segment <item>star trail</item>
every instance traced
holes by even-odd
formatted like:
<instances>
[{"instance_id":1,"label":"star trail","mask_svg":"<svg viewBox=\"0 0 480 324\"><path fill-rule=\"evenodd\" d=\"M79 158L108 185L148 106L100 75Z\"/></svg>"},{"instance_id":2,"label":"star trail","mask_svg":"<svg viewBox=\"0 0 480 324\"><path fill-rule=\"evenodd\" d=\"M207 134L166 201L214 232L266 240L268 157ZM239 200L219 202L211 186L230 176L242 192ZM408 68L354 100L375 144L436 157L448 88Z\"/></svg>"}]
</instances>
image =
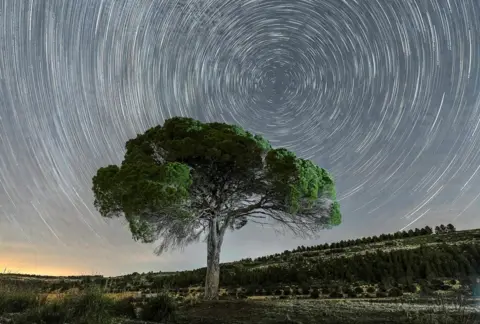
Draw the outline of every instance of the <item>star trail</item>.
<instances>
[{"instance_id":1,"label":"star trail","mask_svg":"<svg viewBox=\"0 0 480 324\"><path fill-rule=\"evenodd\" d=\"M152 256L153 247L134 243L122 221L104 221L94 209L90 182L98 167L122 161L125 141L172 116L189 116L200 120L236 123L253 132L262 134L276 146L283 146L333 172L344 219L341 226L323 235L323 242L450 222L458 228L480 227L480 77L480 2L476 0L193 0L138 1L134 0L3 0L0 7L0 265L21 271L58 272L100 271L109 274L132 271L171 270L203 266L203 245L159 257ZM281 237L253 225L226 238L224 260L287 250L305 242Z\"/></svg>"}]
</instances>

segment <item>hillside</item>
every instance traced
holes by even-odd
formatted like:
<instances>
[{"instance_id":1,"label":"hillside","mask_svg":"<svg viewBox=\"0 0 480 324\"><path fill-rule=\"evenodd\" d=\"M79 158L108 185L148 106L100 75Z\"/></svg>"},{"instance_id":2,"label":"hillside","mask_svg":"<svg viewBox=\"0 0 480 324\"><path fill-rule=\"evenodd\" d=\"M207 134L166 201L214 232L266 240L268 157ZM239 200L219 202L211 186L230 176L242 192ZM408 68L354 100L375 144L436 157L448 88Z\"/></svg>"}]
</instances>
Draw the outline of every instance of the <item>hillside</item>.
<instances>
[{"instance_id":1,"label":"hillside","mask_svg":"<svg viewBox=\"0 0 480 324\"><path fill-rule=\"evenodd\" d=\"M405 284L413 284L425 279L446 278L462 280L480 274L480 229L456 231L454 226L436 226L435 231L428 227L400 232L312 246L300 246L292 250L253 259L244 259L234 262L222 263L221 286L226 287L253 286L251 287L287 285L315 285L336 282L375 284L387 281ZM80 277L75 276L63 277L29 276L9 274L9 278L22 278L49 282L48 286L55 290L81 286L89 282L96 283L106 287L113 292L126 291L155 291L166 286L173 288L184 288L202 285L206 269L201 268L189 271L136 273L115 277L90 276ZM383 265L378 268L377 263Z\"/></svg>"},{"instance_id":2,"label":"hillside","mask_svg":"<svg viewBox=\"0 0 480 324\"><path fill-rule=\"evenodd\" d=\"M438 226L435 232L429 227L402 232L387 234L307 247L301 246L289 251L253 259L245 259L234 262L222 264L221 285L225 290L246 286L248 291L268 290L272 292L278 289L283 290L283 286L310 287L334 286L339 284L348 286L369 285L376 287L374 291L386 291L388 287L400 284L418 290L422 282L435 279L465 282L471 282L480 271L480 229L457 231ZM92 281L107 287L112 292L133 291L155 292L168 287L172 290L179 290L185 291L193 287L202 288L206 268L170 273L135 273L130 275L108 278L84 279L80 282Z\"/></svg>"},{"instance_id":3,"label":"hillside","mask_svg":"<svg viewBox=\"0 0 480 324\"><path fill-rule=\"evenodd\" d=\"M375 236L352 240L336 242L331 244L327 244L307 247L301 246L293 250L254 259L245 259L235 262L222 264L225 266L233 266L241 264L251 269L255 269L276 266L285 266L295 262L303 258L308 258L312 263L317 259L328 260L332 258L352 257L380 251L385 252L412 249L416 249L420 247L431 247L438 246L445 243L450 245L476 243L480 241L480 229L447 232L439 234L435 234L427 228L423 229L418 229L407 232L399 232L392 234L383 234L379 236Z\"/></svg>"},{"instance_id":4,"label":"hillside","mask_svg":"<svg viewBox=\"0 0 480 324\"><path fill-rule=\"evenodd\" d=\"M116 277L89 276L81 277L48 277L2 274L0 281L13 281L16 289L39 288L54 300L62 300L73 291L88 291L92 286L101 286L104 296L117 300L122 314L127 313L129 318L136 319L136 315L129 314L131 307L147 307L148 303L155 303L156 292L162 303L178 303L178 323L250 323L252 316L260 323L278 323L292 317L303 323L315 323L321 316L323 323L339 324L344 323L416 323L477 323L478 304L474 298L480 291L477 281L480 270L480 229L457 231L452 227L437 226L434 232L430 227L414 230L307 247L303 246L277 254L222 264L220 300L215 302L201 301L205 268L190 271L132 274ZM128 320L121 323L140 324L137 320ZM11 298L8 291L5 298Z\"/></svg>"}]
</instances>

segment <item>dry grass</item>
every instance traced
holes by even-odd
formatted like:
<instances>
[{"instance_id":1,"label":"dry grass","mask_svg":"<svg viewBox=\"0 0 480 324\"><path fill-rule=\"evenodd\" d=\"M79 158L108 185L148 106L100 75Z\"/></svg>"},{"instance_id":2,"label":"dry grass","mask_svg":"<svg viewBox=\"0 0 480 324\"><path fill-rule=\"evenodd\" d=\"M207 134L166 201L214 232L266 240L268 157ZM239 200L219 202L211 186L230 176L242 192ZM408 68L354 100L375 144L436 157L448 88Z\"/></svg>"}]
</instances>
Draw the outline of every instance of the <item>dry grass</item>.
<instances>
[{"instance_id":1,"label":"dry grass","mask_svg":"<svg viewBox=\"0 0 480 324\"><path fill-rule=\"evenodd\" d=\"M114 324L119 323L125 319L137 319L136 302L132 299L133 293L104 293L103 289L93 286L81 291L76 288L64 293L42 293L36 289L3 284L0 288L0 323L6 322L13 324L30 324L34 323L43 324ZM157 298L152 298L140 305L142 317L161 319L165 317L173 318L176 307L172 298L165 293Z\"/></svg>"},{"instance_id":2,"label":"dry grass","mask_svg":"<svg viewBox=\"0 0 480 324\"><path fill-rule=\"evenodd\" d=\"M121 292L119 293L105 293L105 297L106 296L114 300L120 300L128 298L132 298L138 296L138 293L134 292Z\"/></svg>"}]
</instances>

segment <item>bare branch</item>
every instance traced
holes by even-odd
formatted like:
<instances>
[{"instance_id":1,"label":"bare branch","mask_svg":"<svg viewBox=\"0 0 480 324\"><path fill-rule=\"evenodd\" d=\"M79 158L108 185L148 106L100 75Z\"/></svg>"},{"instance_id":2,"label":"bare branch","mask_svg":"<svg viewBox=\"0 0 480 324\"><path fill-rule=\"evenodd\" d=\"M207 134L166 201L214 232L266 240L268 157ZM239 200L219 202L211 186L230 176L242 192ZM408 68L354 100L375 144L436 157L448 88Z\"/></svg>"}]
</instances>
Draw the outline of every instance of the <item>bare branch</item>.
<instances>
[{"instance_id":1,"label":"bare branch","mask_svg":"<svg viewBox=\"0 0 480 324\"><path fill-rule=\"evenodd\" d=\"M264 226L265 225L272 225L269 223L265 222L261 222L254 220L250 220L250 222Z\"/></svg>"},{"instance_id":2,"label":"bare branch","mask_svg":"<svg viewBox=\"0 0 480 324\"><path fill-rule=\"evenodd\" d=\"M267 207L263 205L265 204L267 200L264 195L257 203L256 203L246 206L248 207L240 208L235 210L228 214L234 218L239 217L241 217L258 209L259 210Z\"/></svg>"}]
</instances>

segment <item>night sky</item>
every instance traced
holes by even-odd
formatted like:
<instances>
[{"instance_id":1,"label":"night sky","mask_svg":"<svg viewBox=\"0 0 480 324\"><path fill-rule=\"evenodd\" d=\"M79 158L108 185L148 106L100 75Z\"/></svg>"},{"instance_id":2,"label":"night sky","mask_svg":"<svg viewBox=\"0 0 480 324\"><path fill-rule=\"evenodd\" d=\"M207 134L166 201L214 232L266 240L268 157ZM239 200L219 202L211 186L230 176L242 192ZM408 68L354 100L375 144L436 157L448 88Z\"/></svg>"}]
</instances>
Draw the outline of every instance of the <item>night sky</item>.
<instances>
[{"instance_id":1,"label":"night sky","mask_svg":"<svg viewBox=\"0 0 480 324\"><path fill-rule=\"evenodd\" d=\"M122 162L125 141L172 116L187 116L206 121L234 122L253 132L263 134L275 146L283 146L331 171L336 179L344 224L323 233L320 240L304 242L252 225L227 235L222 252L223 261L274 253L303 244L314 244L450 222L460 229L480 227L480 1L474 0L176 0L1 0L0 5L0 266L10 271L51 274L94 274L115 275L132 272L189 269L204 266L207 258L204 243L157 257L153 254L154 246L133 242L124 220L103 220L94 208L91 179L99 167Z\"/></svg>"}]
</instances>

